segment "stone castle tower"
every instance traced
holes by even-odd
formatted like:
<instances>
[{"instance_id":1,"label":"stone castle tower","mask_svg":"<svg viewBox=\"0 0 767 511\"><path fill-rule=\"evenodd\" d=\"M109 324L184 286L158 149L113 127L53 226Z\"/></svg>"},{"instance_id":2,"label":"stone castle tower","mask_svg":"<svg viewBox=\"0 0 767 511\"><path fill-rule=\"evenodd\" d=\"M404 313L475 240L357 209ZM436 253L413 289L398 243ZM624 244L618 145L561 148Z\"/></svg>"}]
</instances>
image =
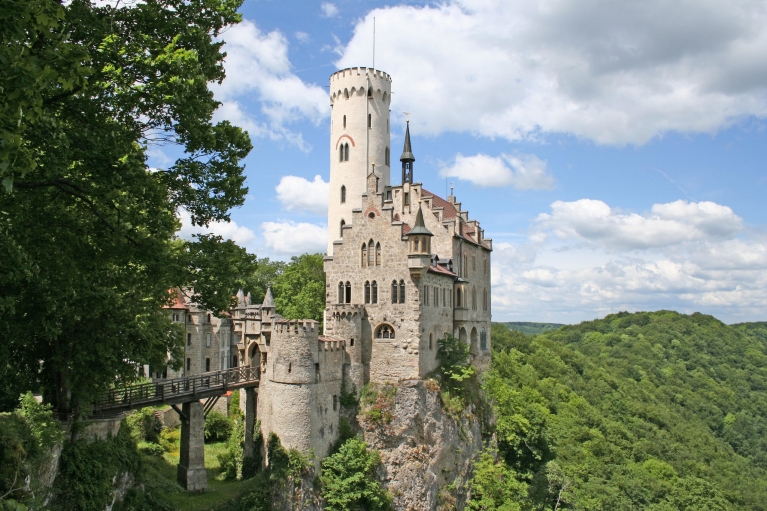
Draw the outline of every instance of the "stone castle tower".
<instances>
[{"instance_id":1,"label":"stone castle tower","mask_svg":"<svg viewBox=\"0 0 767 511\"><path fill-rule=\"evenodd\" d=\"M390 181L390 126L391 76L381 71L363 68L351 68L334 73L330 78L331 123L330 152L330 185L328 219L329 230L339 232L340 227L351 221L352 211L357 206L358 198L366 191L366 178L374 166L381 186L388 186ZM330 235L328 243L328 254L332 255L334 237Z\"/></svg>"}]
</instances>

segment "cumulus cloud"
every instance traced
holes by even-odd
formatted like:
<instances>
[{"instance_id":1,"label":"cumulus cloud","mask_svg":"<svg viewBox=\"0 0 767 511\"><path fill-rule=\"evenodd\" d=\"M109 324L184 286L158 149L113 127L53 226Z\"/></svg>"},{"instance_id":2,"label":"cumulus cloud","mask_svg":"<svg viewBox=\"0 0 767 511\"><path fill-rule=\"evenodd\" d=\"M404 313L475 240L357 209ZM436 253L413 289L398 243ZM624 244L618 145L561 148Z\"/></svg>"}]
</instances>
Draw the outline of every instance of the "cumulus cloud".
<instances>
[{"instance_id":1,"label":"cumulus cloud","mask_svg":"<svg viewBox=\"0 0 767 511\"><path fill-rule=\"evenodd\" d=\"M184 210L180 210L180 217L182 224L181 228L176 234L183 239L192 240L194 234L214 234L219 235L226 239L230 239L240 246L247 247L253 243L256 237L255 233L251 229L238 225L235 221L225 222L211 222L208 227L198 226L192 225L189 213Z\"/></svg>"},{"instance_id":2,"label":"cumulus cloud","mask_svg":"<svg viewBox=\"0 0 767 511\"><path fill-rule=\"evenodd\" d=\"M543 320L558 322L576 322L619 311L671 309L689 313L697 311L711 313L728 322L763 320L767 297L767 236L743 225L743 221L729 207L710 202L675 202L654 205L649 212L642 214L620 212L601 201L584 199L571 202L554 202L551 213L541 214L533 221L528 239L515 243L498 243L494 246L492 271L494 319Z\"/></svg>"},{"instance_id":3,"label":"cumulus cloud","mask_svg":"<svg viewBox=\"0 0 767 511\"><path fill-rule=\"evenodd\" d=\"M650 212L642 215L634 213L619 213L600 200L582 199L574 202L555 201L551 206L553 212L540 214L536 219L537 229L551 233L562 240L578 239L597 244L609 249L643 249L665 247L689 241L730 238L743 229L743 220L728 207L711 202L689 202L681 200L670 203L653 205Z\"/></svg>"},{"instance_id":4,"label":"cumulus cloud","mask_svg":"<svg viewBox=\"0 0 767 511\"><path fill-rule=\"evenodd\" d=\"M275 189L277 193L277 197L285 210L295 210L304 211L324 216L327 215L328 207L329 183L324 181L319 174L315 176L314 181L310 181L302 177L290 176L283 176Z\"/></svg>"},{"instance_id":5,"label":"cumulus cloud","mask_svg":"<svg viewBox=\"0 0 767 511\"><path fill-rule=\"evenodd\" d=\"M748 0L690 2L683 0L631 0L624 2L554 0L549 2L510 2L503 0L450 0L421 7L404 5L375 9L359 22L337 65L342 68L368 62L374 16L378 25L376 62L397 80L397 111L409 110L414 128L421 133L435 134L447 131L465 131L512 140L536 138L545 133L566 133L607 144L641 144L668 131L713 133L748 115L767 116L767 45L767 4Z\"/></svg>"},{"instance_id":6,"label":"cumulus cloud","mask_svg":"<svg viewBox=\"0 0 767 511\"><path fill-rule=\"evenodd\" d=\"M481 187L502 187L511 185L520 190L532 190L551 189L554 185L555 179L546 171L546 162L533 155L520 155L512 156L503 154L499 157L493 157L483 154L478 154L474 156L464 156L458 153L453 164L449 166L443 166L440 173L443 177L456 177L460 179L469 181Z\"/></svg>"},{"instance_id":7,"label":"cumulus cloud","mask_svg":"<svg viewBox=\"0 0 767 511\"><path fill-rule=\"evenodd\" d=\"M251 20L246 20L228 29L222 36L227 54L225 62L226 78L220 85L214 84L210 85L216 98L224 103L216 113L216 119L227 119L247 128L252 137L268 137L274 140L282 140L297 145L303 150L309 149L300 134L289 129L289 124L305 120L318 126L329 114L327 94L323 88L315 84L307 84L294 74L288 55L288 40L278 29L268 33L262 32ZM265 121L256 121L256 114L245 109L244 102L251 99L257 99L261 105L259 115Z\"/></svg>"},{"instance_id":8,"label":"cumulus cloud","mask_svg":"<svg viewBox=\"0 0 767 511\"><path fill-rule=\"evenodd\" d=\"M290 221L280 222L265 222L261 224L262 235L268 248L276 254L291 255L299 255L305 253L325 252L327 240L327 226L322 226L309 223L298 223Z\"/></svg>"},{"instance_id":9,"label":"cumulus cloud","mask_svg":"<svg viewBox=\"0 0 767 511\"><path fill-rule=\"evenodd\" d=\"M328 18L334 17L338 15L339 11L338 7L334 3L325 2L321 4L322 16Z\"/></svg>"}]
</instances>

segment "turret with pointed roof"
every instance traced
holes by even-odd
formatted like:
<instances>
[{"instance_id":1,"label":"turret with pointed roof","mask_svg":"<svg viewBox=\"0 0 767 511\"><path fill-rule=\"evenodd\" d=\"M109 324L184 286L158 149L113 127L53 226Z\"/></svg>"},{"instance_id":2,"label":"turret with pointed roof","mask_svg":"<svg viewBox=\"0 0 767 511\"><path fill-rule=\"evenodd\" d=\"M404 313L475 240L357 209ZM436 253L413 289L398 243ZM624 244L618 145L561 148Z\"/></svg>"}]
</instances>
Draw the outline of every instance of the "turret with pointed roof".
<instances>
[{"instance_id":1,"label":"turret with pointed roof","mask_svg":"<svg viewBox=\"0 0 767 511\"><path fill-rule=\"evenodd\" d=\"M402 165L402 183L413 183L413 165L415 158L412 152L409 129L409 121L407 121L406 131L403 152L400 158Z\"/></svg>"},{"instance_id":2,"label":"turret with pointed roof","mask_svg":"<svg viewBox=\"0 0 767 511\"><path fill-rule=\"evenodd\" d=\"M262 308L275 308L275 303L272 294L271 290L271 286L268 286L267 289L262 305Z\"/></svg>"}]
</instances>

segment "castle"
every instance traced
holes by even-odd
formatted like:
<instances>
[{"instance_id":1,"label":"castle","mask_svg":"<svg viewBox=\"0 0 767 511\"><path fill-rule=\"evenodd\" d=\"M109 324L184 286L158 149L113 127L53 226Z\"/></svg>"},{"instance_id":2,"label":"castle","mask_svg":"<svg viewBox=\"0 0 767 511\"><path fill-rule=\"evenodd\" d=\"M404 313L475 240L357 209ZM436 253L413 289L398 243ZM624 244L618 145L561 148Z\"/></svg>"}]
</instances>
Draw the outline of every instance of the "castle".
<instances>
[{"instance_id":1,"label":"castle","mask_svg":"<svg viewBox=\"0 0 767 511\"><path fill-rule=\"evenodd\" d=\"M401 184L391 185L390 124L391 76L372 68L348 68L330 76L331 127L330 146L329 240L325 259L326 299L323 333L315 320L286 320L277 315L270 289L262 304L253 304L241 291L229 318L218 319L189 303L181 293L169 311L175 320L186 323L184 374L220 370L236 365L260 366L261 378L255 405L264 438L274 431L286 447L314 453L317 462L326 456L337 437L342 389L358 392L364 385L424 378L437 367L437 340L449 334L469 344L474 362L483 366L490 357L490 257L493 243L452 194L445 200L414 182L414 156L407 124L401 161ZM158 378L178 376L166 373L152 375Z\"/></svg>"}]
</instances>

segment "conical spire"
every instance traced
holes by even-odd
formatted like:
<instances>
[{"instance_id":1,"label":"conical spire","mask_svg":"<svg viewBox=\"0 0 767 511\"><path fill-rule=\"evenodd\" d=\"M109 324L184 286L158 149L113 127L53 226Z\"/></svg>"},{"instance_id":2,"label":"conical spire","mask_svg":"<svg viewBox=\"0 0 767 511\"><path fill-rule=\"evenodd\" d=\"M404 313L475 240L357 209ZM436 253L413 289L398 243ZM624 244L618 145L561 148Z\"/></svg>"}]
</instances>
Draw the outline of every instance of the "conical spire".
<instances>
[{"instance_id":1,"label":"conical spire","mask_svg":"<svg viewBox=\"0 0 767 511\"><path fill-rule=\"evenodd\" d=\"M417 213L414 227L408 233L408 235L421 235L434 236L426 227L424 222L424 218L422 210L420 200L419 202L419 208Z\"/></svg>"},{"instance_id":2,"label":"conical spire","mask_svg":"<svg viewBox=\"0 0 767 511\"><path fill-rule=\"evenodd\" d=\"M271 291L271 287L269 286L268 285L267 289L264 300L263 299L262 307L267 308L273 308L276 306L275 305Z\"/></svg>"},{"instance_id":3,"label":"conical spire","mask_svg":"<svg viewBox=\"0 0 767 511\"><path fill-rule=\"evenodd\" d=\"M403 152L400 159L401 162L414 162L415 158L412 152L411 145L409 129L409 119L407 122L405 138Z\"/></svg>"}]
</instances>

